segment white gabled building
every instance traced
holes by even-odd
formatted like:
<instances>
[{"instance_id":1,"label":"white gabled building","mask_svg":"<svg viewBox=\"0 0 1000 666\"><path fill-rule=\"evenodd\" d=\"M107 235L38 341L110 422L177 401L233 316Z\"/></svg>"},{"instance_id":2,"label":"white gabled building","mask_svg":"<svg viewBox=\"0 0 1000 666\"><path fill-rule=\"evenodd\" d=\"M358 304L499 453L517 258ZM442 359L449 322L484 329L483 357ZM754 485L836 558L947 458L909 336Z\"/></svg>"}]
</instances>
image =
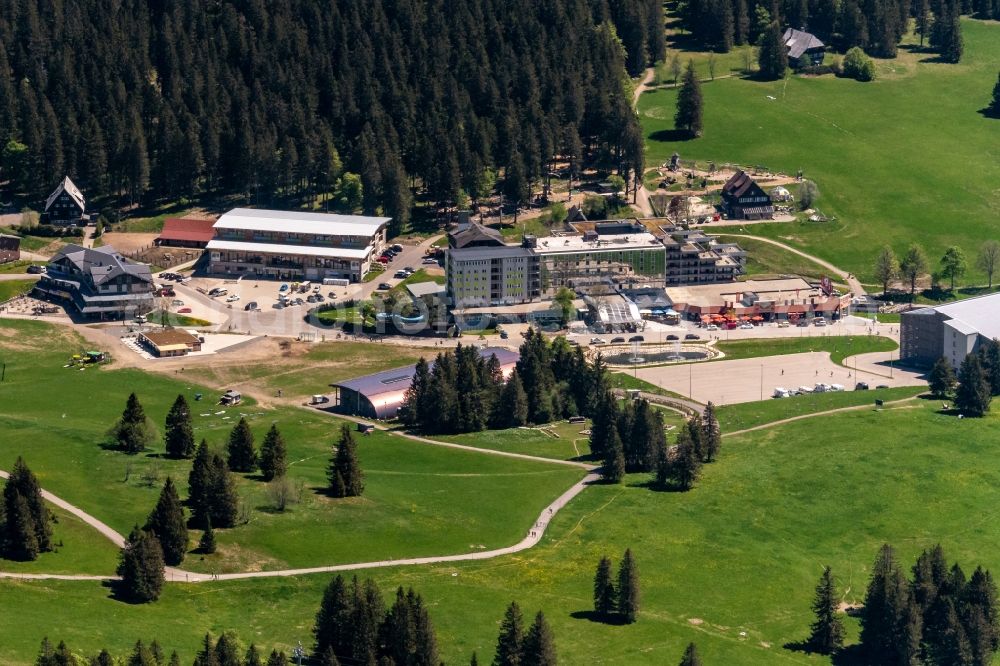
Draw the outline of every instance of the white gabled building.
<instances>
[{"instance_id":1,"label":"white gabled building","mask_svg":"<svg viewBox=\"0 0 1000 666\"><path fill-rule=\"evenodd\" d=\"M326 278L345 278L355 282L360 281L385 247L387 227L392 218L334 214L237 208L221 216L214 225L214 237L207 244L210 272L219 275L244 275L288 279L320 280Z\"/></svg>"}]
</instances>

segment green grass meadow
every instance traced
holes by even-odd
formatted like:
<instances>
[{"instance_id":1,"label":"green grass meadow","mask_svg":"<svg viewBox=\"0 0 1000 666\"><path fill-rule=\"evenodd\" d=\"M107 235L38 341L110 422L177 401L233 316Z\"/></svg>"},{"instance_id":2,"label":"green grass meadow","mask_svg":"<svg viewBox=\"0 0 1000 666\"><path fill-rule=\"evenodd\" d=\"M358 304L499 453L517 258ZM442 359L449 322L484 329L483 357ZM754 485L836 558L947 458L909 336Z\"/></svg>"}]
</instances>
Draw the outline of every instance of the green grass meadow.
<instances>
[{"instance_id":1,"label":"green grass meadow","mask_svg":"<svg viewBox=\"0 0 1000 666\"><path fill-rule=\"evenodd\" d=\"M870 281L873 260L881 244L888 243L901 253L914 239L923 244L935 267L947 246L959 244L971 260L966 282L986 282L972 264L979 244L1000 234L1000 161L995 158L1000 122L980 113L989 100L1000 60L1000 23L962 19L965 54L958 66L933 62L933 54L914 53L904 44L897 60L878 62L879 80L870 84L832 77L793 77L773 83L734 77L704 83L704 136L688 141L671 140L677 90L657 90L642 95L638 110L646 133L648 164L664 163L677 150L683 159L761 165L793 175L800 168L820 186L819 208L838 221L820 224L804 222L747 226L745 232L778 239L814 253Z\"/></svg>"}]
</instances>

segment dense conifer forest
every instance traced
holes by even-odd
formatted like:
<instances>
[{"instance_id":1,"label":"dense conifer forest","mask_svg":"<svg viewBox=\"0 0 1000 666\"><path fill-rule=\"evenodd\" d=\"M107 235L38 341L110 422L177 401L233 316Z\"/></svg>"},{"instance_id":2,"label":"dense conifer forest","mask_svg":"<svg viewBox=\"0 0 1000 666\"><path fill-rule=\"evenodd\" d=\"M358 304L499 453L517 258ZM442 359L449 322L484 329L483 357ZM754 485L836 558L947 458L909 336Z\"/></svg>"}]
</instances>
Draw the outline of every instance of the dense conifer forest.
<instances>
[{"instance_id":1,"label":"dense conifer forest","mask_svg":"<svg viewBox=\"0 0 1000 666\"><path fill-rule=\"evenodd\" d=\"M149 0L25 0L0 3L0 131L2 200L40 201L68 172L92 199L107 196L124 205L216 193L238 195L254 205L294 200L332 209L380 210L404 223L415 195L437 205L484 196L509 169L518 184L504 189L526 198L538 193L556 162L572 170L586 164L629 173L642 167L642 135L631 106L629 78L664 55L663 11L659 0L332 0L323 4L307 0Z\"/></svg>"}]
</instances>

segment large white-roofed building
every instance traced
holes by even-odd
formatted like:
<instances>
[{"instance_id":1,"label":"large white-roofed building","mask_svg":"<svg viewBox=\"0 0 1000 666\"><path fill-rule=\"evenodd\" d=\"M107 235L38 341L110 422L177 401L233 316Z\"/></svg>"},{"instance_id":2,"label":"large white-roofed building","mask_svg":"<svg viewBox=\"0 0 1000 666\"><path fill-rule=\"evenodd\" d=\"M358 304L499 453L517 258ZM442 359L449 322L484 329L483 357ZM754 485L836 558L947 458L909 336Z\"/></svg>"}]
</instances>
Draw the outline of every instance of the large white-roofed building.
<instances>
[{"instance_id":1,"label":"large white-roofed building","mask_svg":"<svg viewBox=\"0 0 1000 666\"><path fill-rule=\"evenodd\" d=\"M324 278L345 278L359 282L385 247L389 218L304 212L236 208L221 216L214 225L214 236L207 246L209 257L209 272L219 275L244 275L282 279L320 280Z\"/></svg>"},{"instance_id":2,"label":"large white-roofed building","mask_svg":"<svg viewBox=\"0 0 1000 666\"><path fill-rule=\"evenodd\" d=\"M900 360L915 365L931 365L940 357L946 357L956 369L969 353L976 352L985 339L1000 339L1000 294L996 293L937 306L910 310L901 314L900 338Z\"/></svg>"}]
</instances>

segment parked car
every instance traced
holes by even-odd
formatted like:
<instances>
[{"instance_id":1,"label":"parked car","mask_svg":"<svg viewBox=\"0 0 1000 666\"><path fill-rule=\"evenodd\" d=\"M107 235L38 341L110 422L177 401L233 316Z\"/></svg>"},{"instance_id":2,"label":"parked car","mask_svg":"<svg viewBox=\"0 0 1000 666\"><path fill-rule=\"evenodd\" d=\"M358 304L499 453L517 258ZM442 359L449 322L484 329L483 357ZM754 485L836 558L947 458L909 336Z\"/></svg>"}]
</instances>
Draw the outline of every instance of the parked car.
<instances>
[{"instance_id":1,"label":"parked car","mask_svg":"<svg viewBox=\"0 0 1000 666\"><path fill-rule=\"evenodd\" d=\"M590 344L595 345L601 345L606 344L605 342L602 338L596 337L592 337L590 341Z\"/></svg>"},{"instance_id":2,"label":"parked car","mask_svg":"<svg viewBox=\"0 0 1000 666\"><path fill-rule=\"evenodd\" d=\"M824 393L829 391L830 389L829 385L822 383L816 383L812 392L817 393Z\"/></svg>"},{"instance_id":3,"label":"parked car","mask_svg":"<svg viewBox=\"0 0 1000 666\"><path fill-rule=\"evenodd\" d=\"M700 340L700 336L696 334L692 333L689 333L685 335L685 339L688 340Z\"/></svg>"},{"instance_id":4,"label":"parked car","mask_svg":"<svg viewBox=\"0 0 1000 666\"><path fill-rule=\"evenodd\" d=\"M390 249L391 249L397 252L401 252L403 251L403 247L402 245L397 243L398 244L393 244Z\"/></svg>"},{"instance_id":5,"label":"parked car","mask_svg":"<svg viewBox=\"0 0 1000 666\"><path fill-rule=\"evenodd\" d=\"M330 291L328 294L328 298L332 299L336 299L336 294L334 291Z\"/></svg>"},{"instance_id":6,"label":"parked car","mask_svg":"<svg viewBox=\"0 0 1000 666\"><path fill-rule=\"evenodd\" d=\"M865 390L869 390L869 385L865 382L857 382L855 385L855 390L858 391Z\"/></svg>"},{"instance_id":7,"label":"parked car","mask_svg":"<svg viewBox=\"0 0 1000 666\"><path fill-rule=\"evenodd\" d=\"M740 323L739 329L744 330L751 330L754 328L752 324L746 322L741 324Z\"/></svg>"},{"instance_id":8,"label":"parked car","mask_svg":"<svg viewBox=\"0 0 1000 666\"><path fill-rule=\"evenodd\" d=\"M384 265L389 263L390 259L385 256L381 256L377 258L377 262Z\"/></svg>"},{"instance_id":9,"label":"parked car","mask_svg":"<svg viewBox=\"0 0 1000 666\"><path fill-rule=\"evenodd\" d=\"M809 323L807 320L803 319L798 321L797 326L800 327L808 327Z\"/></svg>"},{"instance_id":10,"label":"parked car","mask_svg":"<svg viewBox=\"0 0 1000 666\"><path fill-rule=\"evenodd\" d=\"M437 259L431 257L427 257L422 260L422 264L429 265L435 265L439 263Z\"/></svg>"},{"instance_id":11,"label":"parked car","mask_svg":"<svg viewBox=\"0 0 1000 666\"><path fill-rule=\"evenodd\" d=\"M224 296L228 294L228 290L224 288L218 287L214 288L208 292L208 296L215 297Z\"/></svg>"},{"instance_id":12,"label":"parked car","mask_svg":"<svg viewBox=\"0 0 1000 666\"><path fill-rule=\"evenodd\" d=\"M797 394L803 395L805 394L809 394L813 393L813 389L809 387L805 386L800 386L797 390Z\"/></svg>"},{"instance_id":13,"label":"parked car","mask_svg":"<svg viewBox=\"0 0 1000 666\"><path fill-rule=\"evenodd\" d=\"M672 334L670 334L666 336L666 340L671 341L677 341L680 339L678 335Z\"/></svg>"},{"instance_id":14,"label":"parked car","mask_svg":"<svg viewBox=\"0 0 1000 666\"><path fill-rule=\"evenodd\" d=\"M615 337L610 340L611 344L621 343L625 343L625 338L623 337Z\"/></svg>"},{"instance_id":15,"label":"parked car","mask_svg":"<svg viewBox=\"0 0 1000 666\"><path fill-rule=\"evenodd\" d=\"M832 392L841 392L845 390L844 386L840 384L832 384L828 389Z\"/></svg>"},{"instance_id":16,"label":"parked car","mask_svg":"<svg viewBox=\"0 0 1000 666\"><path fill-rule=\"evenodd\" d=\"M383 282L378 285L378 290L390 290L392 286L388 283Z\"/></svg>"},{"instance_id":17,"label":"parked car","mask_svg":"<svg viewBox=\"0 0 1000 666\"><path fill-rule=\"evenodd\" d=\"M190 314L192 311L190 307L184 307L179 309L176 311L180 314Z\"/></svg>"},{"instance_id":18,"label":"parked car","mask_svg":"<svg viewBox=\"0 0 1000 666\"><path fill-rule=\"evenodd\" d=\"M254 311L254 310L258 309L258 305L256 301L252 301L248 303L247 303L244 308L245 311Z\"/></svg>"},{"instance_id":19,"label":"parked car","mask_svg":"<svg viewBox=\"0 0 1000 666\"><path fill-rule=\"evenodd\" d=\"M315 295L311 294L306 298L306 302L311 303L315 303L316 299Z\"/></svg>"},{"instance_id":20,"label":"parked car","mask_svg":"<svg viewBox=\"0 0 1000 666\"><path fill-rule=\"evenodd\" d=\"M135 317L135 322L141 324L143 324L147 322L147 318L143 315L139 315Z\"/></svg>"},{"instance_id":21,"label":"parked car","mask_svg":"<svg viewBox=\"0 0 1000 666\"><path fill-rule=\"evenodd\" d=\"M283 301L279 300L273 304L273 308L276 309L282 309L285 307L285 303Z\"/></svg>"},{"instance_id":22,"label":"parked car","mask_svg":"<svg viewBox=\"0 0 1000 666\"><path fill-rule=\"evenodd\" d=\"M400 279L408 277L408 274L403 270L399 270L395 272L394 277Z\"/></svg>"},{"instance_id":23,"label":"parked car","mask_svg":"<svg viewBox=\"0 0 1000 666\"><path fill-rule=\"evenodd\" d=\"M230 303L235 302L240 300L240 296L236 294L234 294L229 296L226 300L227 303Z\"/></svg>"},{"instance_id":24,"label":"parked car","mask_svg":"<svg viewBox=\"0 0 1000 666\"><path fill-rule=\"evenodd\" d=\"M640 335L636 335L631 337L627 340L630 342L643 342L644 340L644 336Z\"/></svg>"},{"instance_id":25,"label":"parked car","mask_svg":"<svg viewBox=\"0 0 1000 666\"><path fill-rule=\"evenodd\" d=\"M40 265L34 265L34 264L27 267L27 274L41 274L45 272L45 267Z\"/></svg>"},{"instance_id":26,"label":"parked car","mask_svg":"<svg viewBox=\"0 0 1000 666\"><path fill-rule=\"evenodd\" d=\"M501 339L508 339L509 335L506 330L501 330L499 334Z\"/></svg>"},{"instance_id":27,"label":"parked car","mask_svg":"<svg viewBox=\"0 0 1000 666\"><path fill-rule=\"evenodd\" d=\"M325 297L320 293L315 293L314 296L316 302L321 302L325 301Z\"/></svg>"},{"instance_id":28,"label":"parked car","mask_svg":"<svg viewBox=\"0 0 1000 666\"><path fill-rule=\"evenodd\" d=\"M825 319L821 317L818 317L814 319L814 325L817 327L824 327L828 324L827 323Z\"/></svg>"},{"instance_id":29,"label":"parked car","mask_svg":"<svg viewBox=\"0 0 1000 666\"><path fill-rule=\"evenodd\" d=\"M415 272L415 270L413 267L409 266L408 266L401 269L411 274Z\"/></svg>"},{"instance_id":30,"label":"parked car","mask_svg":"<svg viewBox=\"0 0 1000 666\"><path fill-rule=\"evenodd\" d=\"M711 331L718 331L719 329L718 325L714 324L710 324L705 327L706 330Z\"/></svg>"},{"instance_id":31,"label":"parked car","mask_svg":"<svg viewBox=\"0 0 1000 666\"><path fill-rule=\"evenodd\" d=\"M780 328L785 328L789 327L789 322L784 320L779 322L778 322L777 326Z\"/></svg>"},{"instance_id":32,"label":"parked car","mask_svg":"<svg viewBox=\"0 0 1000 666\"><path fill-rule=\"evenodd\" d=\"M283 283L279 288L279 293L285 293L289 291L290 287L287 283Z\"/></svg>"},{"instance_id":33,"label":"parked car","mask_svg":"<svg viewBox=\"0 0 1000 666\"><path fill-rule=\"evenodd\" d=\"M180 307L184 305L184 301L176 299L172 301L171 305L175 307Z\"/></svg>"},{"instance_id":34,"label":"parked car","mask_svg":"<svg viewBox=\"0 0 1000 666\"><path fill-rule=\"evenodd\" d=\"M790 392L786 389L782 387L776 387L772 395L772 398L778 399L790 397Z\"/></svg>"}]
</instances>

